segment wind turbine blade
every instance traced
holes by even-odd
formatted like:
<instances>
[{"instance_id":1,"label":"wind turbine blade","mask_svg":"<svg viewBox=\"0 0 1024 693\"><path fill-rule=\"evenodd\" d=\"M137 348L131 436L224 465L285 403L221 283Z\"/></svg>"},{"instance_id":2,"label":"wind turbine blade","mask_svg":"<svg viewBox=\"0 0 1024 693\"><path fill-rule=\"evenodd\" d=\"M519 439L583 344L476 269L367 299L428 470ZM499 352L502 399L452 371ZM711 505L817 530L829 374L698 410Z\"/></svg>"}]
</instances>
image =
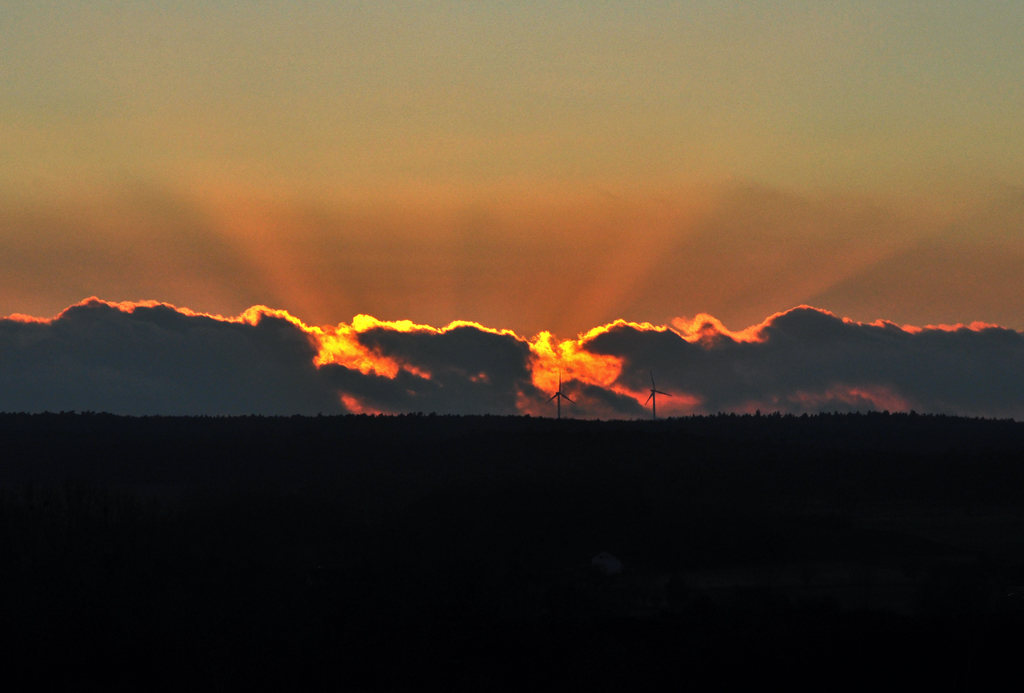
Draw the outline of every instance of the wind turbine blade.
<instances>
[{"instance_id":1,"label":"wind turbine blade","mask_svg":"<svg viewBox=\"0 0 1024 693\"><path fill-rule=\"evenodd\" d=\"M652 389L656 388L655 382L654 380L653 373L651 370L650 374L652 385Z\"/></svg>"},{"instance_id":2,"label":"wind turbine blade","mask_svg":"<svg viewBox=\"0 0 1024 693\"><path fill-rule=\"evenodd\" d=\"M568 395L564 395L563 393L562 397L566 399L570 402L574 404L575 404L575 401L571 399Z\"/></svg>"},{"instance_id":3,"label":"wind turbine blade","mask_svg":"<svg viewBox=\"0 0 1024 693\"><path fill-rule=\"evenodd\" d=\"M661 394L667 396L673 396L669 393L664 392L656 390L654 391L658 394Z\"/></svg>"},{"instance_id":4,"label":"wind turbine blade","mask_svg":"<svg viewBox=\"0 0 1024 693\"><path fill-rule=\"evenodd\" d=\"M559 397L560 393L557 393L547 400L547 403L549 403L558 397Z\"/></svg>"},{"instance_id":5,"label":"wind turbine blade","mask_svg":"<svg viewBox=\"0 0 1024 693\"><path fill-rule=\"evenodd\" d=\"M647 399L644 404L646 406L654 396L654 393L652 392Z\"/></svg>"}]
</instances>

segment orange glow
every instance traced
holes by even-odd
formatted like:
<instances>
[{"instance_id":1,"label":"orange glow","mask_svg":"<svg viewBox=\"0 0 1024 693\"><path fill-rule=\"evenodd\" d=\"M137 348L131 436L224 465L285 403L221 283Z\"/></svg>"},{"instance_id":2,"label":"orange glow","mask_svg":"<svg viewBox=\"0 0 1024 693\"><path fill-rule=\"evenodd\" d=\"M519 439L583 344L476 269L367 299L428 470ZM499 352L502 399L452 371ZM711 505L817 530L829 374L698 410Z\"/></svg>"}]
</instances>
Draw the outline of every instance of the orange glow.
<instances>
[{"instance_id":1,"label":"orange glow","mask_svg":"<svg viewBox=\"0 0 1024 693\"><path fill-rule=\"evenodd\" d=\"M936 330L950 332L962 330L977 331L994 328L1000 328L1000 325L979 321L975 321L968 324L958 323L951 325L944 324L934 325L927 325L923 327L908 325L904 325L899 328L908 333L916 334L928 330ZM884 321L879 321L870 324L877 324L880 326L883 324L894 324Z\"/></svg>"},{"instance_id":2,"label":"orange glow","mask_svg":"<svg viewBox=\"0 0 1024 693\"><path fill-rule=\"evenodd\" d=\"M359 371L364 374L372 373L394 379L400 370L399 364L392 360L374 353L359 342L356 329L342 323L335 327L319 327L305 328L316 341L319 347L319 353L314 359L314 363L317 367L327 364L336 364Z\"/></svg>"},{"instance_id":3,"label":"orange glow","mask_svg":"<svg viewBox=\"0 0 1024 693\"><path fill-rule=\"evenodd\" d=\"M590 333L579 338L559 341L549 332L544 331L537 335L529 344L533 356L532 369L532 382L539 389L545 392L555 392L558 388L559 372L563 382L573 380L602 387L610 387L621 373L622 361L618 357L593 354L585 350L584 344Z\"/></svg>"},{"instance_id":4,"label":"orange glow","mask_svg":"<svg viewBox=\"0 0 1024 693\"><path fill-rule=\"evenodd\" d=\"M776 313L761 323L736 332L730 331L720 320L706 313L701 313L692 318L678 317L672 320L672 326L675 332L688 342L697 343L720 336L726 336L737 342L759 342L764 340L761 332L773 319L782 313Z\"/></svg>"},{"instance_id":5,"label":"orange glow","mask_svg":"<svg viewBox=\"0 0 1024 693\"><path fill-rule=\"evenodd\" d=\"M357 398L347 394L342 394L340 399L350 414L359 414L378 415L383 413L381 411L365 405L359 400Z\"/></svg>"},{"instance_id":6,"label":"orange glow","mask_svg":"<svg viewBox=\"0 0 1024 693\"><path fill-rule=\"evenodd\" d=\"M713 316L703 313L699 314L691 319L679 317L672 320L672 326L677 333L689 342L696 343L722 336L727 337L737 342L759 343L765 341L766 337L763 333L778 318L797 310L811 310L835 318L839 317L831 312L804 304L788 310L774 313L759 323L738 331L732 331L725 327L722 322ZM842 318L843 322L854 324L868 324L854 321L848 318ZM876 321L873 325L880 325L885 321Z\"/></svg>"},{"instance_id":7,"label":"orange glow","mask_svg":"<svg viewBox=\"0 0 1024 693\"><path fill-rule=\"evenodd\" d=\"M150 300L135 302L116 302L104 301L94 295L68 307L55 316L48 318L38 317L15 313L5 317L2 319L25 323L50 324L63 316L71 309L96 303L103 304L127 313L133 312L136 307L148 307L165 306L183 314L191 316L202 315L222 320L228 320L219 316L196 313L186 308L178 308L172 305Z\"/></svg>"},{"instance_id":8,"label":"orange glow","mask_svg":"<svg viewBox=\"0 0 1024 693\"><path fill-rule=\"evenodd\" d=\"M33 323L44 324L50 324L54 318L41 318L18 313L14 313L3 318L10 321L29 324Z\"/></svg>"}]
</instances>

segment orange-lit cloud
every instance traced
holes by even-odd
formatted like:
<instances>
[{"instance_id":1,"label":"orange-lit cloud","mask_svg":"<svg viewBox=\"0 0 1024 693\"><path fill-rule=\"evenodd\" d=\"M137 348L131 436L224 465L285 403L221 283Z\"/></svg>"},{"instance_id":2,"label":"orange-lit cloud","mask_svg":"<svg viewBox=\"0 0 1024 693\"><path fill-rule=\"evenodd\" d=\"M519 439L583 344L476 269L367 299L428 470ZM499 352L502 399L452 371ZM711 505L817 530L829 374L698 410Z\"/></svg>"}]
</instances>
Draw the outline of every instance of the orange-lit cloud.
<instances>
[{"instance_id":1,"label":"orange-lit cloud","mask_svg":"<svg viewBox=\"0 0 1024 693\"><path fill-rule=\"evenodd\" d=\"M406 411L551 415L554 406L547 401L562 379L563 390L573 398L564 415L607 418L645 416L652 372L666 396L659 397L659 413L666 416L723 411L916 410L979 415L1020 416L1024 411L1024 336L1020 332L979 322L968 326L902 327L884 320L865 324L804 305L778 314L743 330L733 332L709 315L674 320L670 327L618 320L563 340L546 331L530 338L463 320L438 328L409 321L386 321L360 314L349 324L311 326L286 311L256 305L235 316L208 314L154 301L114 303L91 297L48 319L16 314L0 320L0 410L105 410L122 413L396 413Z\"/></svg>"}]
</instances>

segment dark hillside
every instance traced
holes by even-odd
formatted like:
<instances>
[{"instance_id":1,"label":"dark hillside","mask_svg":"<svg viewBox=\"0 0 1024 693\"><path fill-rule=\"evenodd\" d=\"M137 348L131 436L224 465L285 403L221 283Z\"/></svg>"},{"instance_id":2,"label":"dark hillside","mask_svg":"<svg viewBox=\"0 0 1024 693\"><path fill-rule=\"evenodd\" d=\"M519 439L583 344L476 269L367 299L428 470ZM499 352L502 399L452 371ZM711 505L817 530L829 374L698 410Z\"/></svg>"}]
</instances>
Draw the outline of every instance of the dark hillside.
<instances>
[{"instance_id":1,"label":"dark hillside","mask_svg":"<svg viewBox=\"0 0 1024 693\"><path fill-rule=\"evenodd\" d=\"M65 413L0 415L0 632L7 671L71 682L88 677L121 687L236 688L328 685L358 690L481 689L631 689L683 682L705 689L757 679L805 689L829 680L876 687L882 672L894 686L975 686L1017 673L1016 656L1024 639L1024 423L916 415L724 416L657 421L605 422L498 417L333 417L141 418Z\"/></svg>"}]
</instances>

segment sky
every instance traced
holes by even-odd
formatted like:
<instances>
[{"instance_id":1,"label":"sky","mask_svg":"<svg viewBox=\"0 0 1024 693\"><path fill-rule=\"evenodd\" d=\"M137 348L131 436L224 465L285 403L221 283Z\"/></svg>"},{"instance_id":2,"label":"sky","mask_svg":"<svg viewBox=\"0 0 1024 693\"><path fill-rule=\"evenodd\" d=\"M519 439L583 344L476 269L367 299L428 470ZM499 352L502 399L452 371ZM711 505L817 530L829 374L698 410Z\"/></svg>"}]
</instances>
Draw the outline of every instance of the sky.
<instances>
[{"instance_id":1,"label":"sky","mask_svg":"<svg viewBox=\"0 0 1024 693\"><path fill-rule=\"evenodd\" d=\"M252 306L270 306L309 328L354 329L357 314L436 329L460 320L515 335L531 369L544 338L587 351L585 334L618 321L666 329L687 344L701 341L679 326L710 315L722 336L752 330L762 345L777 316L805 304L850 325L999 325L1018 335L1024 320L1024 3L1010 1L768 2L152 2L0 2L0 315L67 316L89 296L116 303L158 301L199 314L240 318ZM1019 404L957 404L919 397L887 375L863 372L835 392L836 378L801 391L805 402L871 401L955 412L1012 413ZM740 399L696 389L679 360L660 366L679 369L680 411L767 404L800 409L790 390L748 392ZM397 411L413 403L345 392L352 409ZM641 390L639 381L616 384L582 376L578 383L617 395ZM645 359L616 353L620 370L639 373ZM24 321L5 320L9 339L24 339ZM429 373L404 358L395 373ZM507 383L549 384L519 373ZM157 411L156 399L121 411Z\"/></svg>"}]
</instances>

